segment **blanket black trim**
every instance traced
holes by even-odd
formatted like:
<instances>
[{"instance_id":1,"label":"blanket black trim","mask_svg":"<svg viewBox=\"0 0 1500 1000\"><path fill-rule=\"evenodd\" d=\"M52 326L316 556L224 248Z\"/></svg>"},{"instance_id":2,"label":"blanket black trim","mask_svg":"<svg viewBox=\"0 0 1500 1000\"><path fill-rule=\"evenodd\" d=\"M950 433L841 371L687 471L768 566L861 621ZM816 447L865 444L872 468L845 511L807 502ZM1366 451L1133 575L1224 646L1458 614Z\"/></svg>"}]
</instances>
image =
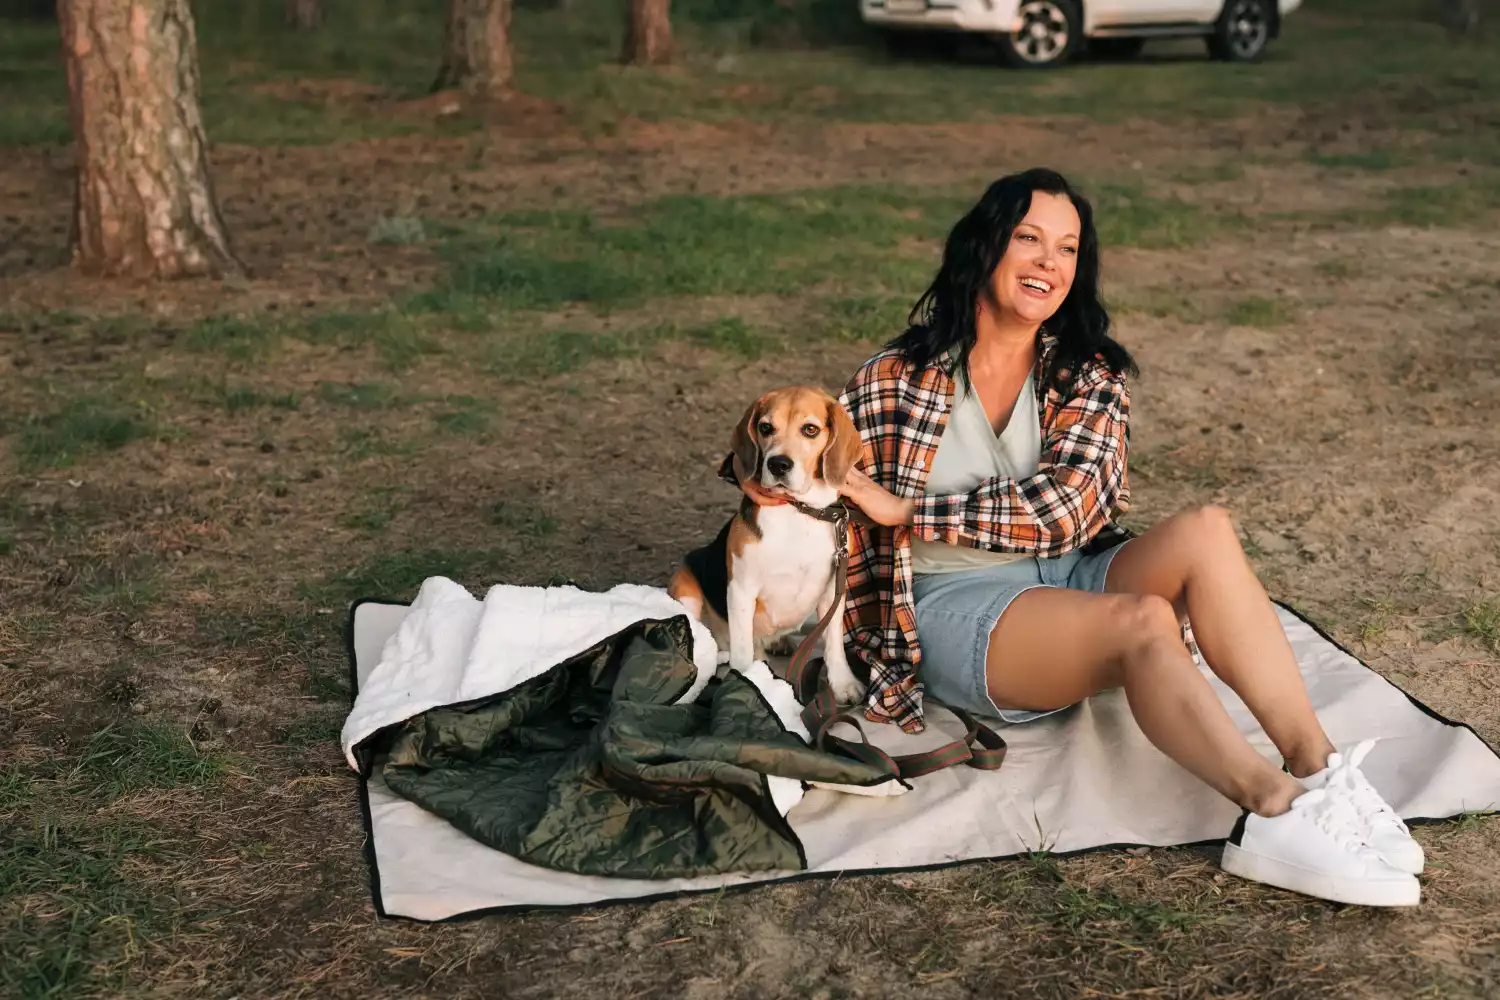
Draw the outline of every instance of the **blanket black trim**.
<instances>
[{"instance_id":1,"label":"blanket black trim","mask_svg":"<svg viewBox=\"0 0 1500 1000\"><path fill-rule=\"evenodd\" d=\"M864 877L938 871L975 863L1007 860L1023 856L1025 852L901 867L831 871L804 871L781 877L702 889L671 890L649 895L571 904L518 904L479 908L432 921L388 912L383 907L378 861L375 850L372 809L370 804L368 778L360 775L359 800L365 835L363 851L369 872L372 901L375 912L381 918L423 924L466 922L495 914L521 914L536 911L583 911L611 906L648 903L692 895L738 892L765 886L826 878ZM1302 612L1281 601L1271 602L1314 630L1317 635L1395 688L1423 713L1444 725L1467 730L1499 759L1500 750L1483 739L1469 724L1447 718L1374 670ZM359 688L354 642L355 619L358 608L366 603L390 606L408 606L410 602L376 597L361 597L352 602L345 628L345 642L350 682L351 708ZM1156 845L1120 842L1055 853L1053 857L1064 858L1132 848L1167 849ZM1171 849L1201 849L1222 845L1226 839L1222 837L1171 846ZM1434 817L1405 819L1408 825L1447 822L1453 817Z\"/></svg>"}]
</instances>

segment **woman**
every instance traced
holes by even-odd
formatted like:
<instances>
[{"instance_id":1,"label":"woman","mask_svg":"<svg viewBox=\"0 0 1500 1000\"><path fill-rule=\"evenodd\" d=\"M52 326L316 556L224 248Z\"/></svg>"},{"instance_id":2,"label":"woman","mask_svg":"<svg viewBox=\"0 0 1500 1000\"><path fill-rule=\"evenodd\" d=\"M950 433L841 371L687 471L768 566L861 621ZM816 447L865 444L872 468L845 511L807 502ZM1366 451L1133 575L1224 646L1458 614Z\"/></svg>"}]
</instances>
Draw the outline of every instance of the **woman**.
<instances>
[{"instance_id":1,"label":"woman","mask_svg":"<svg viewBox=\"0 0 1500 1000\"><path fill-rule=\"evenodd\" d=\"M846 640L871 670L866 714L913 731L922 729L922 694L1015 724L1063 709L1101 691L1122 686L1133 715L1153 745L1245 810L1224 851L1225 869L1288 889L1360 905L1412 905L1418 901L1422 850L1357 768L1368 745L1338 755L1316 719L1291 649L1224 510L1212 506L1177 514L1135 538L1113 522L1130 502L1126 474L1131 356L1114 340L1099 294L1099 246L1090 206L1057 172L1036 169L997 180L948 236L940 271L913 311L910 328L854 375L842 399L864 438L863 471L852 472L842 492L878 525L857 531L851 543ZM1185 618L1209 667L1242 698L1286 760L1285 772L1268 763L1241 735L1181 639ZM758 503L777 502L751 485L746 490Z\"/></svg>"}]
</instances>

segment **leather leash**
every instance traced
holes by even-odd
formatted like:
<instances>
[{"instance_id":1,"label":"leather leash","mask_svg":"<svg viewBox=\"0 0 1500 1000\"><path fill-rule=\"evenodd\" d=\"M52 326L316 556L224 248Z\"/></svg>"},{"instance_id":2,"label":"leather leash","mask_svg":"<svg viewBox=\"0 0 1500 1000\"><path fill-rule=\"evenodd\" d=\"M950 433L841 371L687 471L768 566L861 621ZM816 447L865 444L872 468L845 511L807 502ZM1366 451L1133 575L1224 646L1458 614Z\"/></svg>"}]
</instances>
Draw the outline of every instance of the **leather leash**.
<instances>
[{"instance_id":1,"label":"leather leash","mask_svg":"<svg viewBox=\"0 0 1500 1000\"><path fill-rule=\"evenodd\" d=\"M784 501L805 515L834 525L835 547L832 570L835 582L835 596L826 612L799 645L788 666L786 678L803 709L801 716L818 749L835 751L882 768L904 779L916 778L960 763L983 770L996 770L1002 765L1008 747L1002 737L964 710L929 697L925 700L951 711L965 726L965 736L929 751L892 756L870 742L863 726L864 718L852 710L840 710L826 678L824 659L811 656L847 593L848 529L852 520L867 526L875 524L864 513L840 500L821 509L787 496ZM830 730L841 722L850 725L861 735L858 744L831 734ZM719 470L719 477L738 488L741 484L733 471L733 454L725 458Z\"/></svg>"}]
</instances>

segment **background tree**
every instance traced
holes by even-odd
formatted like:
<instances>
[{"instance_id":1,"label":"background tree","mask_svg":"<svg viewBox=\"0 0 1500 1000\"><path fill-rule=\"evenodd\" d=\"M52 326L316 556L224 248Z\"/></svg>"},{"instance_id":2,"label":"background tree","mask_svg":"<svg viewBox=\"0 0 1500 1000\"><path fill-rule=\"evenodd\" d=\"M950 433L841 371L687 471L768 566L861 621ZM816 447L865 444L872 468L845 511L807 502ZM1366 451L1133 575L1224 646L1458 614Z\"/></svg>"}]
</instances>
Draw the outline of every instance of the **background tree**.
<instances>
[{"instance_id":1,"label":"background tree","mask_svg":"<svg viewBox=\"0 0 1500 1000\"><path fill-rule=\"evenodd\" d=\"M433 90L460 88L477 97L493 99L505 96L509 91L513 70L509 36L512 0L449 0L442 64Z\"/></svg>"},{"instance_id":2,"label":"background tree","mask_svg":"<svg viewBox=\"0 0 1500 1000\"><path fill-rule=\"evenodd\" d=\"M59 0L58 13L64 52L77 170L71 241L74 264L92 273L168 278L192 275L236 274L242 270L230 249L209 178L206 140L198 103L199 80L194 24L187 0Z\"/></svg>"},{"instance_id":3,"label":"background tree","mask_svg":"<svg viewBox=\"0 0 1500 1000\"><path fill-rule=\"evenodd\" d=\"M286 0L285 7L285 19L287 24L305 30L316 28L324 22L325 13L323 0Z\"/></svg>"},{"instance_id":4,"label":"background tree","mask_svg":"<svg viewBox=\"0 0 1500 1000\"><path fill-rule=\"evenodd\" d=\"M639 65L657 65L671 62L673 47L670 14L670 0L628 0L625 38L622 62Z\"/></svg>"}]
</instances>

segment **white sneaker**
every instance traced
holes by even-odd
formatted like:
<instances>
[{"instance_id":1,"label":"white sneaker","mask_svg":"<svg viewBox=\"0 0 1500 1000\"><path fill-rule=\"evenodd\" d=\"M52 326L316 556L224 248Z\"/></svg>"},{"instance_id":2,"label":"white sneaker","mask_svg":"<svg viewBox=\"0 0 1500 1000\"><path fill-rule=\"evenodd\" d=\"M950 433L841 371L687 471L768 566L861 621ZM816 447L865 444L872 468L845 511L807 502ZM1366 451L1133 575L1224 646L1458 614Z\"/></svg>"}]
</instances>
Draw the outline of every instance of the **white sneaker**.
<instances>
[{"instance_id":1,"label":"white sneaker","mask_svg":"<svg viewBox=\"0 0 1500 1000\"><path fill-rule=\"evenodd\" d=\"M1376 740L1365 740L1344 754L1334 753L1330 755L1324 770L1301 780L1307 788L1327 788L1331 793L1348 799L1358 816L1365 838L1391 866L1414 875L1421 874L1426 863L1422 846L1413 839L1407 826L1377 792L1358 767L1375 744Z\"/></svg>"},{"instance_id":2,"label":"white sneaker","mask_svg":"<svg viewBox=\"0 0 1500 1000\"><path fill-rule=\"evenodd\" d=\"M1390 866L1361 836L1358 817L1348 802L1324 789L1314 789L1296 797L1288 811L1270 819L1245 811L1225 846L1221 864L1226 872L1295 892L1353 905L1382 906L1416 906L1420 899L1420 884L1414 876Z\"/></svg>"}]
</instances>

